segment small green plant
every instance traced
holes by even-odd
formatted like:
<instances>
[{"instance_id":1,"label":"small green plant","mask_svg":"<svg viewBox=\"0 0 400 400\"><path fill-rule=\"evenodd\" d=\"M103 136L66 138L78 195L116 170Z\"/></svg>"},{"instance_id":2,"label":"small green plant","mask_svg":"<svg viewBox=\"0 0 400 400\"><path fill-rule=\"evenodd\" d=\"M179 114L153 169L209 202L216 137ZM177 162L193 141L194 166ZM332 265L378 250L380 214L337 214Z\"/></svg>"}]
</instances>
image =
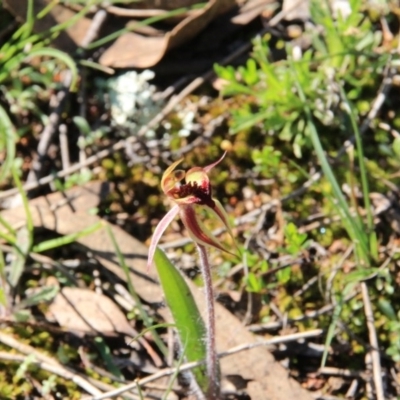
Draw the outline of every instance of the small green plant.
<instances>
[{"instance_id":1,"label":"small green plant","mask_svg":"<svg viewBox=\"0 0 400 400\"><path fill-rule=\"evenodd\" d=\"M269 266L266 260L260 261L258 255L255 254L248 251L244 251L243 253L246 260L248 269L249 271L245 280L246 288L249 292L266 294L267 286L264 280L263 275L269 270Z\"/></svg>"},{"instance_id":2,"label":"small green plant","mask_svg":"<svg viewBox=\"0 0 400 400\"><path fill-rule=\"evenodd\" d=\"M289 62L285 60L274 62L271 48L271 39L269 35L255 39L252 56L245 65L236 69L230 66L226 67L215 65L216 74L227 82L221 93L228 95L239 95L248 100L240 102L240 108L232 111L233 116L231 130L233 134L258 126L266 132L276 135L281 141L290 143L296 157L300 158L305 151L312 148L309 129L303 103L294 89L298 83L303 89L312 115L318 128L327 132L322 142L335 140L329 135L341 127L343 122L343 113L340 107L340 87L345 86L349 100L357 99L372 86L381 74L389 56L377 57L374 50L381 41L380 33L371 29L372 21L361 12L361 0L350 1L351 13L346 17L333 18L327 2L312 1L311 8L314 25L308 33L311 38L312 46L305 50L296 64L296 77ZM286 49L290 59L293 49L289 44ZM359 111L363 111L361 102L356 104ZM321 27L323 34L317 33L316 27Z\"/></svg>"},{"instance_id":3,"label":"small green plant","mask_svg":"<svg viewBox=\"0 0 400 400\"><path fill-rule=\"evenodd\" d=\"M290 222L286 225L284 230L286 246L285 247L285 251L291 255L295 255L300 253L304 250L309 246L309 241L307 241L307 233L300 233L297 228L295 224Z\"/></svg>"}]
</instances>

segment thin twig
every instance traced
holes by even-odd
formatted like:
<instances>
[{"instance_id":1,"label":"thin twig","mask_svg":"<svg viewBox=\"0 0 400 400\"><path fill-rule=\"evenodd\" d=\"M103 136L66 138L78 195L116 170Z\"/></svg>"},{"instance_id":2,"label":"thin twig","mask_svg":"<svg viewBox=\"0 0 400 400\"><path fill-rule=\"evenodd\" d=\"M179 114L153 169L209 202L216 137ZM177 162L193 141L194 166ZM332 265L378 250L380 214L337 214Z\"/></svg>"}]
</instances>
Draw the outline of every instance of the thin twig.
<instances>
[{"instance_id":1,"label":"thin twig","mask_svg":"<svg viewBox=\"0 0 400 400\"><path fill-rule=\"evenodd\" d=\"M345 398L355 398L356 396L357 391L359 386L359 382L358 379L353 379L347 391L346 390Z\"/></svg>"},{"instance_id":2,"label":"thin twig","mask_svg":"<svg viewBox=\"0 0 400 400\"><path fill-rule=\"evenodd\" d=\"M99 390L84 378L75 372L70 369L63 366L56 360L48 356L41 353L32 347L18 341L14 338L1 332L0 333L0 342L8 346L13 348L26 355L30 355L33 354L42 368L47 370L64 378L72 381L80 387L89 393L96 396L103 393Z\"/></svg>"},{"instance_id":3,"label":"thin twig","mask_svg":"<svg viewBox=\"0 0 400 400\"><path fill-rule=\"evenodd\" d=\"M343 377L353 377L360 378L364 380L368 380L367 374L363 371L358 371L352 370L333 367L322 367L317 371L321 374L328 375L333 375Z\"/></svg>"},{"instance_id":4,"label":"thin twig","mask_svg":"<svg viewBox=\"0 0 400 400\"><path fill-rule=\"evenodd\" d=\"M373 371L373 376L377 400L385 400L382 378L382 373L380 360L379 345L376 331L374 323L374 319L372 307L370 300L367 286L365 282L361 282L361 289L363 300L367 326L369 331L370 351L372 363Z\"/></svg>"},{"instance_id":5,"label":"thin twig","mask_svg":"<svg viewBox=\"0 0 400 400\"><path fill-rule=\"evenodd\" d=\"M92 19L91 23L86 33L86 34L81 43L80 46L84 49L92 42L97 38L100 30L105 21L107 16L107 12L103 9L99 9L95 14Z\"/></svg>"},{"instance_id":6,"label":"thin twig","mask_svg":"<svg viewBox=\"0 0 400 400\"><path fill-rule=\"evenodd\" d=\"M68 144L68 137L67 128L65 124L60 124L59 129L59 139L61 156L61 160L63 169L66 169L70 167L70 158Z\"/></svg>"},{"instance_id":7,"label":"thin twig","mask_svg":"<svg viewBox=\"0 0 400 400\"><path fill-rule=\"evenodd\" d=\"M303 340L307 338L316 337L322 335L323 331L321 328L313 330L291 334L283 336L279 336L271 339L264 340L259 342L248 344L239 345L226 351L219 353L218 356L220 358L235 354L235 353L256 348L262 346L270 346L299 340Z\"/></svg>"},{"instance_id":8,"label":"thin twig","mask_svg":"<svg viewBox=\"0 0 400 400\"><path fill-rule=\"evenodd\" d=\"M299 289L294 293L293 294L293 298L300 297L309 289L316 283L317 283L319 279L319 275L314 275L314 276L310 278L307 282L304 283L300 289Z\"/></svg>"},{"instance_id":9,"label":"thin twig","mask_svg":"<svg viewBox=\"0 0 400 400\"><path fill-rule=\"evenodd\" d=\"M360 129L360 134L362 135L366 132L370 125L374 118L375 119L384 103L389 93L393 83L393 76L397 73L396 69L390 67L390 63L391 59L389 59L388 64L384 73L384 78L378 91L378 93L373 102L370 110L366 117L362 123Z\"/></svg>"},{"instance_id":10,"label":"thin twig","mask_svg":"<svg viewBox=\"0 0 400 400\"><path fill-rule=\"evenodd\" d=\"M83 57L85 54L85 50L88 45L98 37L101 28L105 21L107 16L107 12L103 9L99 9L95 14L87 31L81 43L81 48L80 50ZM87 105L86 92L87 68L82 65L80 69L81 75L81 82L79 88L79 113L82 118L86 119L86 111ZM79 150L79 162L82 163L87 159L85 149L80 147ZM78 141L84 142L83 132L80 132L80 139ZM84 172L84 168L82 168L81 172Z\"/></svg>"}]
</instances>

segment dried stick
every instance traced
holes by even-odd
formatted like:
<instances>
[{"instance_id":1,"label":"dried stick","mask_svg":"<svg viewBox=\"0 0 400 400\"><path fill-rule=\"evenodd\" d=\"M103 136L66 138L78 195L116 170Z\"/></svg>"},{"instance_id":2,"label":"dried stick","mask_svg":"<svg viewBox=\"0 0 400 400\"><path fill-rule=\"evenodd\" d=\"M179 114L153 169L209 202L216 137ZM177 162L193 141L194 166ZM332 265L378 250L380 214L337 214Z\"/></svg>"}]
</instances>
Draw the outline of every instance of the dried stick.
<instances>
[{"instance_id":1,"label":"dried stick","mask_svg":"<svg viewBox=\"0 0 400 400\"><path fill-rule=\"evenodd\" d=\"M92 42L97 38L100 30L107 16L107 12L103 9L101 9L96 12L88 29L85 36L82 41L80 46L84 49Z\"/></svg>"},{"instance_id":2,"label":"dried stick","mask_svg":"<svg viewBox=\"0 0 400 400\"><path fill-rule=\"evenodd\" d=\"M59 129L59 139L61 154L62 167L65 169L70 167L70 158L68 146L68 137L67 128L65 124L60 124Z\"/></svg>"},{"instance_id":3,"label":"dried stick","mask_svg":"<svg viewBox=\"0 0 400 400\"><path fill-rule=\"evenodd\" d=\"M73 371L63 366L56 360L43 354L32 347L18 341L13 337L0 332L0 342L19 351L21 353L28 355L33 354L38 361L37 361L41 368L45 369L66 379L70 380L89 393L96 396L103 393L84 378ZM6 356L3 352L2 356Z\"/></svg>"},{"instance_id":4,"label":"dried stick","mask_svg":"<svg viewBox=\"0 0 400 400\"><path fill-rule=\"evenodd\" d=\"M101 9L96 12L88 29L84 38L81 43L81 50L82 56L86 53L84 51L89 44L98 37L99 32L107 17L107 12L103 9ZM87 68L83 67L80 68L81 76L81 83L79 89L80 116L86 120L86 102L87 104L86 94ZM86 160L86 153L83 148L79 148L79 158L80 164ZM83 139L81 131L80 135L80 139ZM83 172L85 168L81 168L81 172Z\"/></svg>"},{"instance_id":5,"label":"dried stick","mask_svg":"<svg viewBox=\"0 0 400 400\"><path fill-rule=\"evenodd\" d=\"M363 300L367 326L369 331L370 351L372 363L373 372L373 376L377 400L385 400L384 392L383 387L381 365L380 360L379 345L376 330L374 324L374 318L371 304L366 283L361 281L361 289Z\"/></svg>"}]
</instances>

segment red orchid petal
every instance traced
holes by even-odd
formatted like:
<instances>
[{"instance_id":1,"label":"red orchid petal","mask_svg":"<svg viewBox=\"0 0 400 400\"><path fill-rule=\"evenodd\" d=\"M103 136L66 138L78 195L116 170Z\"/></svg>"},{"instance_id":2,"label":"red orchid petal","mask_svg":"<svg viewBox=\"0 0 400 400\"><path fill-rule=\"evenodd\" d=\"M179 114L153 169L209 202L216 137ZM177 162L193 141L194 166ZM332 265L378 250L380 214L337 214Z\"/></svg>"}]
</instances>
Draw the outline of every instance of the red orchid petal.
<instances>
[{"instance_id":1,"label":"red orchid petal","mask_svg":"<svg viewBox=\"0 0 400 400\"><path fill-rule=\"evenodd\" d=\"M236 255L224 247L219 241L205 226L199 219L199 218L195 211L194 206L187 205L189 206L180 206L180 216L182 221L187 229L189 234L194 241L202 245L214 247L218 249L226 252L236 256Z\"/></svg>"},{"instance_id":2,"label":"red orchid petal","mask_svg":"<svg viewBox=\"0 0 400 400\"><path fill-rule=\"evenodd\" d=\"M229 221L228 215L222 205L217 199L213 198L214 206L215 207L209 207L210 209L214 214L214 215L220 219L224 226L227 230L233 241L236 248L240 251L238 246L235 240Z\"/></svg>"},{"instance_id":3,"label":"red orchid petal","mask_svg":"<svg viewBox=\"0 0 400 400\"><path fill-rule=\"evenodd\" d=\"M212 168L218 164L223 160L227 153L226 150L221 157L220 159L213 163L203 168L204 172L208 173Z\"/></svg>"},{"instance_id":4,"label":"red orchid petal","mask_svg":"<svg viewBox=\"0 0 400 400\"><path fill-rule=\"evenodd\" d=\"M151 267L156 249L158 243L162 235L168 226L177 215L179 212L180 207L176 204L163 218L157 225L153 234L149 249L148 256L147 266L148 270Z\"/></svg>"}]
</instances>

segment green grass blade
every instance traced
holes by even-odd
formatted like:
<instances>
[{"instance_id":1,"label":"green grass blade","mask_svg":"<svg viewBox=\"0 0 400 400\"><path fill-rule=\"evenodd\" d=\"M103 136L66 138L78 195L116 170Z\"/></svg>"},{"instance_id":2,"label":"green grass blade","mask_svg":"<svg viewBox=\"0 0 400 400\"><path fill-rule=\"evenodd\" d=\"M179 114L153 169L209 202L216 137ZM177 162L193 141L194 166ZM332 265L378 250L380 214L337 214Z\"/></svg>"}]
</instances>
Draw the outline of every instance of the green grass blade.
<instances>
[{"instance_id":1,"label":"green grass blade","mask_svg":"<svg viewBox=\"0 0 400 400\"><path fill-rule=\"evenodd\" d=\"M346 95L342 87L340 87L341 96L346 106L346 111L350 119L353 131L356 139L357 157L360 171L362 191L363 195L365 210L366 208L367 229L370 241L370 252L375 260L378 258L378 247L376 235L374 228L373 216L369 194L369 187L365 162L361 134L354 113L354 109L348 100Z\"/></svg>"},{"instance_id":2,"label":"green grass blade","mask_svg":"<svg viewBox=\"0 0 400 400\"><path fill-rule=\"evenodd\" d=\"M99 336L94 338L94 343L106 365L108 371L112 373L115 376L120 379L124 379L124 377L122 373L115 363L114 363L110 348L109 347L106 343L102 337Z\"/></svg>"},{"instance_id":3,"label":"green grass blade","mask_svg":"<svg viewBox=\"0 0 400 400\"><path fill-rule=\"evenodd\" d=\"M21 37L23 39L25 39L31 35L33 28L35 20L35 18L33 6L33 0L28 0L27 5L27 14L26 19L25 28Z\"/></svg>"},{"instance_id":4,"label":"green grass blade","mask_svg":"<svg viewBox=\"0 0 400 400\"><path fill-rule=\"evenodd\" d=\"M17 243L16 238L16 231L14 235L10 235L1 231L0 232L0 238L4 240L4 241L10 245L14 246Z\"/></svg>"},{"instance_id":5,"label":"green grass blade","mask_svg":"<svg viewBox=\"0 0 400 400\"><path fill-rule=\"evenodd\" d=\"M6 151L6 156L0 169L0 184L9 175L11 168L15 158L15 140L16 136L14 127L6 112L3 107L0 106L0 150L4 147Z\"/></svg>"},{"instance_id":6,"label":"green grass blade","mask_svg":"<svg viewBox=\"0 0 400 400\"><path fill-rule=\"evenodd\" d=\"M108 67L103 66L96 62L89 60L79 60L79 65L85 67L90 68L94 70L99 71L103 73L108 75L112 75L114 74L114 70Z\"/></svg>"},{"instance_id":7,"label":"green grass blade","mask_svg":"<svg viewBox=\"0 0 400 400\"><path fill-rule=\"evenodd\" d=\"M206 352L205 337L206 329L204 323L189 287L180 273L166 256L164 252L157 248L155 255L154 260L167 303L171 311L179 334L182 345L184 346L185 355L188 361L197 361L206 359ZM208 387L208 381L206 373L205 364L193 369L193 373L200 388L205 391Z\"/></svg>"},{"instance_id":8,"label":"green grass blade","mask_svg":"<svg viewBox=\"0 0 400 400\"><path fill-rule=\"evenodd\" d=\"M145 400L143 393L139 384L137 384L136 388L138 392L139 398L141 400Z\"/></svg>"},{"instance_id":9,"label":"green grass blade","mask_svg":"<svg viewBox=\"0 0 400 400\"><path fill-rule=\"evenodd\" d=\"M62 31L70 27L76 23L81 18L88 13L92 6L96 4L96 0L92 0L92 1L87 2L87 4L83 6L81 10L75 14L72 18L68 19L65 21L56 25L52 26L49 30L42 33L43 36L49 36L53 34L57 34Z\"/></svg>"},{"instance_id":10,"label":"green grass blade","mask_svg":"<svg viewBox=\"0 0 400 400\"><path fill-rule=\"evenodd\" d=\"M14 236L16 234L16 230L0 215L0 225L2 225L3 226L5 230L7 230L10 235Z\"/></svg>"},{"instance_id":11,"label":"green grass blade","mask_svg":"<svg viewBox=\"0 0 400 400\"><path fill-rule=\"evenodd\" d=\"M144 337L147 332L150 332L159 328L162 328L175 327L175 325L170 323L159 323L161 324L156 324L142 330L141 331L140 333L131 339L130 343L135 341L142 337Z\"/></svg>"},{"instance_id":12,"label":"green grass blade","mask_svg":"<svg viewBox=\"0 0 400 400\"><path fill-rule=\"evenodd\" d=\"M324 350L321 361L321 367L324 367L326 363L327 358L330 345L332 341L335 336L335 332L336 328L342 309L343 302L341 298L336 305L333 311L333 313L332 320L329 326L324 346Z\"/></svg>"},{"instance_id":13,"label":"green grass blade","mask_svg":"<svg viewBox=\"0 0 400 400\"><path fill-rule=\"evenodd\" d=\"M26 20L13 34L9 40L2 46L1 51L2 53L6 51L11 47L15 46L17 42L27 38L31 35L34 21L33 8L33 0L29 0L28 3L27 13Z\"/></svg>"},{"instance_id":14,"label":"green grass blade","mask_svg":"<svg viewBox=\"0 0 400 400\"><path fill-rule=\"evenodd\" d=\"M50 13L54 6L56 6L59 2L59 0L52 0L39 12L38 13L36 17L37 19L41 19L45 17L48 13Z\"/></svg>"},{"instance_id":15,"label":"green grass blade","mask_svg":"<svg viewBox=\"0 0 400 400\"><path fill-rule=\"evenodd\" d=\"M332 320L328 329L328 330L324 346L324 350L321 362L322 367L325 365L327 358L330 345L332 341L335 336L336 327L339 321L342 310L345 303L345 299L349 294L353 292L358 282L356 281L352 281L345 285L342 291L336 298L336 303L333 312Z\"/></svg>"},{"instance_id":16,"label":"green grass blade","mask_svg":"<svg viewBox=\"0 0 400 400\"><path fill-rule=\"evenodd\" d=\"M369 260L369 249L367 237L362 225L361 227L356 218L353 218L347 203L334 174L323 149L317 130L313 121L312 114L302 87L301 86L294 63L292 62L291 64L294 75L296 77L295 81L299 96L303 103L303 107L307 118L307 123L309 130L312 143L322 169L332 188L335 199L334 204L341 216L341 219L350 237L360 251L362 260Z\"/></svg>"},{"instance_id":17,"label":"green grass blade","mask_svg":"<svg viewBox=\"0 0 400 400\"><path fill-rule=\"evenodd\" d=\"M52 249L70 244L74 242L78 239L82 237L86 236L94 232L103 226L103 222L100 221L95 224L78 232L68 235L63 236L59 238L47 240L40 243L34 246L33 247L32 251L38 253L46 251Z\"/></svg>"},{"instance_id":18,"label":"green grass blade","mask_svg":"<svg viewBox=\"0 0 400 400\"><path fill-rule=\"evenodd\" d=\"M57 59L64 63L70 70L72 75L72 78L70 86L70 91L75 91L77 83L78 77L78 70L76 64L72 58L67 54L59 50L51 48L41 48L32 50L29 54L29 58L33 57L42 56L46 56Z\"/></svg>"}]
</instances>

